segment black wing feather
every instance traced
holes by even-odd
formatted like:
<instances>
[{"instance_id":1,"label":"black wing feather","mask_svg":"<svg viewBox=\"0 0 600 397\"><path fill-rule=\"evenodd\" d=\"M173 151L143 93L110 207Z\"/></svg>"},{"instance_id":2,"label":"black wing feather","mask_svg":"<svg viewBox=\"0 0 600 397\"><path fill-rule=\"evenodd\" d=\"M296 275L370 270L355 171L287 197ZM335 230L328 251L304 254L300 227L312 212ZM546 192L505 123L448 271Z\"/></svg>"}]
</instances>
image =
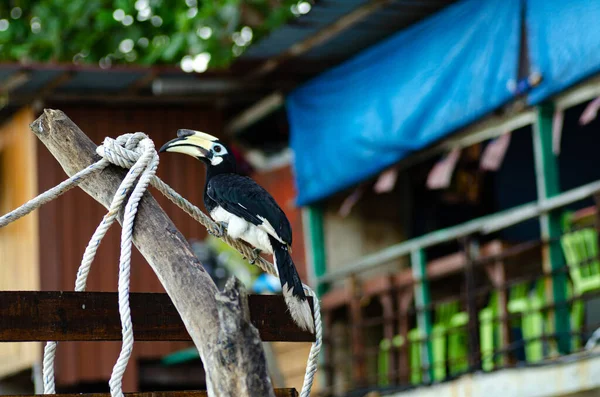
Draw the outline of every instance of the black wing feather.
<instances>
[{"instance_id":1,"label":"black wing feather","mask_svg":"<svg viewBox=\"0 0 600 397\"><path fill-rule=\"evenodd\" d=\"M274 199L267 191L250 178L236 174L220 174L211 178L207 186L207 195L225 210L250 222L258 226L264 222L257 216L261 216L269 222L281 240L289 245L292 245L292 234L290 225L286 216Z\"/></svg>"}]
</instances>

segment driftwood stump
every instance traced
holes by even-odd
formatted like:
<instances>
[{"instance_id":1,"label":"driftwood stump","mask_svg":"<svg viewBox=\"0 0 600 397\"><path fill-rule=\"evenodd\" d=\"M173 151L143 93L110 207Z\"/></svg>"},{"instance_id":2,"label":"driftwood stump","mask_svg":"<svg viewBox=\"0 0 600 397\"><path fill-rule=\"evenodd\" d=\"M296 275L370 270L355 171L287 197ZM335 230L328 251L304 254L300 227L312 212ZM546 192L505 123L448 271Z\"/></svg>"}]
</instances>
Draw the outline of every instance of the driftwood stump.
<instances>
[{"instance_id":1,"label":"driftwood stump","mask_svg":"<svg viewBox=\"0 0 600 397\"><path fill-rule=\"evenodd\" d=\"M231 278L226 284L224 290L217 295L217 306L219 315L220 329L217 347L217 355L222 366L228 368L229 372L236 375L214 379L214 387L219 389L240 390L253 390L256 396L267 396L272 387L270 383L265 383L261 375L265 370L266 360L258 330L250 322L250 314L248 306L248 301L245 288L237 278Z\"/></svg>"},{"instance_id":2,"label":"driftwood stump","mask_svg":"<svg viewBox=\"0 0 600 397\"><path fill-rule=\"evenodd\" d=\"M275 396L268 374L264 353L257 330L248 322L246 295L237 282L231 280L225 290L219 294L214 283L192 251L186 240L150 194L146 192L139 205L133 236L133 242L157 275L180 315L201 357L206 373L209 396L253 396ZM62 111L46 109L40 117L32 123L31 129L58 161L69 176L101 159L96 153L96 146ZM107 209L126 172L119 167L110 166L81 183L80 187Z\"/></svg>"}]
</instances>

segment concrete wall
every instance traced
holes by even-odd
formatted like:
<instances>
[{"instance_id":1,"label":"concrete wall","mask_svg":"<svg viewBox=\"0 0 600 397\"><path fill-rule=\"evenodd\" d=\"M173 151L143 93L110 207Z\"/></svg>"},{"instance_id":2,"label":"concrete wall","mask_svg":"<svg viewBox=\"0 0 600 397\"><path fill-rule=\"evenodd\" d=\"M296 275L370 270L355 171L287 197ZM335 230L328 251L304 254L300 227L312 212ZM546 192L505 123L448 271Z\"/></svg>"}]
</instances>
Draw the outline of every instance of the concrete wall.
<instances>
[{"instance_id":1,"label":"concrete wall","mask_svg":"<svg viewBox=\"0 0 600 397\"><path fill-rule=\"evenodd\" d=\"M482 373L467 375L453 381L428 387L423 387L393 395L393 397L476 397L480 396L491 397L519 397L600 396L600 349L591 354L581 354L562 357L560 361L541 366L501 370L493 373Z\"/></svg>"},{"instance_id":2,"label":"concrete wall","mask_svg":"<svg viewBox=\"0 0 600 397\"><path fill-rule=\"evenodd\" d=\"M328 271L341 268L367 254L375 252L392 245L406 240L408 234L407 229L410 222L410 195L408 191L408 185L405 181L405 175L401 173L398 177L395 189L389 193L377 194L373 192L371 184L365 185L362 196L346 217L340 215L339 210L344 200L352 191L343 193L328 200L324 216L324 229ZM359 274L361 279L367 279L386 272L396 272L409 264L409 257L398 259L376 269ZM339 283L333 283L335 288Z\"/></svg>"}]
</instances>

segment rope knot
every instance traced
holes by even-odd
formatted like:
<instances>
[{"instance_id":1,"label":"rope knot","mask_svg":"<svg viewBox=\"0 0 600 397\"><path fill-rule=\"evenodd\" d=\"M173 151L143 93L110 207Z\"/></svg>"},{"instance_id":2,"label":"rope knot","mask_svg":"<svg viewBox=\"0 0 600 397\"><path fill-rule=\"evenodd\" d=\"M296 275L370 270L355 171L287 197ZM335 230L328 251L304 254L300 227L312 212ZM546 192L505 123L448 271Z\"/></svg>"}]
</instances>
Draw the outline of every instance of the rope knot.
<instances>
[{"instance_id":1,"label":"rope knot","mask_svg":"<svg viewBox=\"0 0 600 397\"><path fill-rule=\"evenodd\" d=\"M122 135L116 138L106 137L102 145L98 146L96 150L97 154L109 162L123 168L129 169L139 160L143 153L150 149L154 150L154 142L145 134L141 132L137 132Z\"/></svg>"}]
</instances>

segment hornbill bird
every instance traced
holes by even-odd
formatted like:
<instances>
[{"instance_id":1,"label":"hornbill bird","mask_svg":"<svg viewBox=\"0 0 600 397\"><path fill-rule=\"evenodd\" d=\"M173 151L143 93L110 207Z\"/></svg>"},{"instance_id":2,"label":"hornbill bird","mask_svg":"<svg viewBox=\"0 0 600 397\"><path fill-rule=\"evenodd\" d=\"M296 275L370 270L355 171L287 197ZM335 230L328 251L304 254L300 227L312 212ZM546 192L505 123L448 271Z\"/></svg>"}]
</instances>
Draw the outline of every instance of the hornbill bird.
<instances>
[{"instance_id":1,"label":"hornbill bird","mask_svg":"<svg viewBox=\"0 0 600 397\"><path fill-rule=\"evenodd\" d=\"M178 137L164 144L158 152L175 152L187 154L200 160L206 165L206 181L204 193L204 204L211 217L221 228L226 227L229 237L242 240L254 247L256 256L261 251L272 255L282 287L284 298L293 320L303 329L314 332L313 316L299 276L291 257L292 231L287 217L271 195L253 180L236 172L236 161L232 152L215 137L202 132L185 129L180 129L177 133Z\"/></svg>"}]
</instances>

